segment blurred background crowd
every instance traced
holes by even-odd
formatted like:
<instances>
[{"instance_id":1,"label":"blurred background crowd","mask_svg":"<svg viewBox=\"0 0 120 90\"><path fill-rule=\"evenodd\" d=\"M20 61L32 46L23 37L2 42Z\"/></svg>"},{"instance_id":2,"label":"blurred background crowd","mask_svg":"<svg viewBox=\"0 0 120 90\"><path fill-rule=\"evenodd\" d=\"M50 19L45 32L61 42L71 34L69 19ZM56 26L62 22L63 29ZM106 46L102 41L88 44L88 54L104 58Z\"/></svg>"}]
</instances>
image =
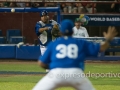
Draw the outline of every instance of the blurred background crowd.
<instances>
[{"instance_id":1,"label":"blurred background crowd","mask_svg":"<svg viewBox=\"0 0 120 90\"><path fill-rule=\"evenodd\" d=\"M119 2L117 3L93 3L87 2L88 1L103 1L105 0L47 0L47 4L46 2L45 4L46 0L38 0L36 1L38 2L4 2L0 2L0 7L35 7L33 8L42 7L54 7L58 5L59 4L62 12L65 13L93 13L94 11L94 13L98 12L96 13L103 12L113 12L120 13L120 0L107 0L110 1ZM56 1L60 2L61 1L61 3L58 3L57 4L51 1ZM86 1L82 3L80 2L79 1ZM76 4L74 1L78 1ZM39 3L38 1L42 1L40 2ZM50 1L50 3L48 2ZM71 3L73 2L75 3Z\"/></svg>"}]
</instances>

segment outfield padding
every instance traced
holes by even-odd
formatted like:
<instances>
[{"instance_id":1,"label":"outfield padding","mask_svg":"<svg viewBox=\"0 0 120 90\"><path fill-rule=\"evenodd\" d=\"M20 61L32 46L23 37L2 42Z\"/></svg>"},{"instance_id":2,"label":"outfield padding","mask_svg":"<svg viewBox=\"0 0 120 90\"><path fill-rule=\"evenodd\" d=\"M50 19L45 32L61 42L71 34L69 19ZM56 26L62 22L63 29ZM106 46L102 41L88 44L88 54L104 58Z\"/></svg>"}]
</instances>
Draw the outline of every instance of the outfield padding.
<instances>
[{"instance_id":1,"label":"outfield padding","mask_svg":"<svg viewBox=\"0 0 120 90\"><path fill-rule=\"evenodd\" d=\"M16 45L12 44L1 44L0 47L0 58L3 59L14 59L16 56Z\"/></svg>"},{"instance_id":2,"label":"outfield padding","mask_svg":"<svg viewBox=\"0 0 120 90\"><path fill-rule=\"evenodd\" d=\"M41 55L40 51L40 47L38 46L33 46L35 45L30 46L24 45L25 46L20 46L20 48L19 48L14 44L4 44L0 45L0 59L22 59L26 60L24 59L29 60L37 60L40 55Z\"/></svg>"},{"instance_id":3,"label":"outfield padding","mask_svg":"<svg viewBox=\"0 0 120 90\"><path fill-rule=\"evenodd\" d=\"M41 55L40 50L39 44L38 46L32 45L23 45L18 48L17 45L7 44L3 44L1 45L0 46L0 58L2 58L9 59L7 58L19 59L24 60L22 59L27 60L37 60L40 55ZM102 53L100 52L97 57L88 57L85 59L90 60L106 60L110 61L111 59L111 61L116 60L120 60L120 56L114 56L116 55L110 56L111 55L107 56L105 55L103 51ZM119 48L120 44L120 39L119 37L115 37L115 39L110 43L111 47L106 51L109 52L114 52L112 53L116 52L120 52L120 46ZM90 37L88 38L80 38L82 39L89 40L87 41L98 43L100 43L105 40L104 39L103 37Z\"/></svg>"},{"instance_id":4,"label":"outfield padding","mask_svg":"<svg viewBox=\"0 0 120 90\"><path fill-rule=\"evenodd\" d=\"M20 48L16 47L16 57L14 58L18 59L22 59L33 60L37 60L40 55L41 55L40 51L40 47L38 46L21 46Z\"/></svg>"}]
</instances>

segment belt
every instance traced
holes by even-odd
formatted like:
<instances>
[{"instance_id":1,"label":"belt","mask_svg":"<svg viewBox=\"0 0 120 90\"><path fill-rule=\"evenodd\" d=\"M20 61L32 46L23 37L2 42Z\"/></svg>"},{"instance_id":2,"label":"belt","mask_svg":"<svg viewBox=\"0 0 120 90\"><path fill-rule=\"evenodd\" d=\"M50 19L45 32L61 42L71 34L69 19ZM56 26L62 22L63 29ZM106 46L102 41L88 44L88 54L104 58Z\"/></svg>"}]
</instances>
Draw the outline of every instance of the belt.
<instances>
[{"instance_id":1,"label":"belt","mask_svg":"<svg viewBox=\"0 0 120 90\"><path fill-rule=\"evenodd\" d=\"M44 46L40 45L41 48L46 48L46 46Z\"/></svg>"}]
</instances>

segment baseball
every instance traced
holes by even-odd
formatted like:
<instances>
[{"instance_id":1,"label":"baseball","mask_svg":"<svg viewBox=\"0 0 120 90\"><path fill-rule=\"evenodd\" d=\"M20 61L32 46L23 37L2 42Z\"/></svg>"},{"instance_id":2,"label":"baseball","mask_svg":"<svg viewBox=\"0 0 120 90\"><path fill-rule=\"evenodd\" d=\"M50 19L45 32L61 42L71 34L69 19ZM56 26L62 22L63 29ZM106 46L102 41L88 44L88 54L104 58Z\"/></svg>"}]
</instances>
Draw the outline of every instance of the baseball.
<instances>
[{"instance_id":1,"label":"baseball","mask_svg":"<svg viewBox=\"0 0 120 90\"><path fill-rule=\"evenodd\" d=\"M12 7L11 12L15 12L15 9L13 8Z\"/></svg>"}]
</instances>

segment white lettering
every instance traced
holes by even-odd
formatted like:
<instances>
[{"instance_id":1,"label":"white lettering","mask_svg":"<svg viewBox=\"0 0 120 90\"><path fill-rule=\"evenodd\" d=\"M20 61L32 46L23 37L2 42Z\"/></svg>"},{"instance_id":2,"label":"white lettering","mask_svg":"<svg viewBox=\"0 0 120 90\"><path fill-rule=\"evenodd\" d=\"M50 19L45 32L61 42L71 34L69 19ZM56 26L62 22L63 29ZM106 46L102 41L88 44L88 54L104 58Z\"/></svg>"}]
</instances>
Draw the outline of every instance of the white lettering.
<instances>
[{"instance_id":1,"label":"white lettering","mask_svg":"<svg viewBox=\"0 0 120 90\"><path fill-rule=\"evenodd\" d=\"M90 18L91 21L105 21L105 18L97 17L93 17L95 18Z\"/></svg>"},{"instance_id":2,"label":"white lettering","mask_svg":"<svg viewBox=\"0 0 120 90\"><path fill-rule=\"evenodd\" d=\"M108 17L107 16L106 21L120 21L120 18L118 17L114 18L110 18Z\"/></svg>"}]
</instances>

